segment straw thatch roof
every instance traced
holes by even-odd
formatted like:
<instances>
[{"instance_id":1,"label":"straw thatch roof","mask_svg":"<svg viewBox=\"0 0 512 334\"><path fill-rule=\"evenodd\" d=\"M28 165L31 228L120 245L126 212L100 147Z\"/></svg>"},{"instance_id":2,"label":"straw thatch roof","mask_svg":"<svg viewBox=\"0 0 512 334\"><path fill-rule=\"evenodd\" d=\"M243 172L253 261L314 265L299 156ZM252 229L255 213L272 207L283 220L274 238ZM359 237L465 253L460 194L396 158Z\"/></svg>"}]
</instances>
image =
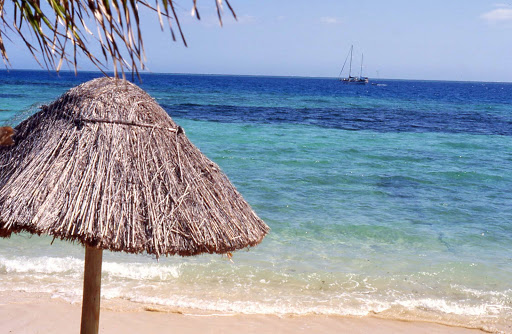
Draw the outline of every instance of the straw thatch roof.
<instances>
[{"instance_id":1,"label":"straw thatch roof","mask_svg":"<svg viewBox=\"0 0 512 334\"><path fill-rule=\"evenodd\" d=\"M61 239L72 240L104 249L137 253L192 255L202 253L223 253L258 244L269 230L268 226L257 216L216 164L204 156L186 137L184 132L150 96L138 87L126 81L100 77L72 89L15 128L14 147L0 147L0 236L7 236L14 232L26 231L38 234L48 234Z\"/></svg>"}]
</instances>

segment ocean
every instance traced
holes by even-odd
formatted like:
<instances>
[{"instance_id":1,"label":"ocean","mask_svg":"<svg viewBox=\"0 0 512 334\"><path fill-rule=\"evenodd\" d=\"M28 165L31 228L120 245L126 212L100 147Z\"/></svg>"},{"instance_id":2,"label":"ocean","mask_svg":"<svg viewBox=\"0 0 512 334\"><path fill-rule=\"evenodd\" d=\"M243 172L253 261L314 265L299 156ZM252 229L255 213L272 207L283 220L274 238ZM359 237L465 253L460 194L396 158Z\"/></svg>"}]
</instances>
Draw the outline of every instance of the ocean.
<instances>
[{"instance_id":1,"label":"ocean","mask_svg":"<svg viewBox=\"0 0 512 334\"><path fill-rule=\"evenodd\" d=\"M232 259L218 255L204 255L191 258L138 255L104 252L102 298L223 312L287 315L319 314L361 316L371 314L393 319L420 320L499 331L511 331L512 323L512 83L374 80L375 85L358 86L344 85L334 79L324 78L143 74L141 86L183 127L191 141L223 170L261 218L273 229L259 246L234 253ZM81 302L84 249L81 245L24 234L0 240L0 291L45 292L72 302ZM12 70L0 72L0 125L15 125L70 88L102 74L86 72L75 74Z\"/></svg>"}]
</instances>

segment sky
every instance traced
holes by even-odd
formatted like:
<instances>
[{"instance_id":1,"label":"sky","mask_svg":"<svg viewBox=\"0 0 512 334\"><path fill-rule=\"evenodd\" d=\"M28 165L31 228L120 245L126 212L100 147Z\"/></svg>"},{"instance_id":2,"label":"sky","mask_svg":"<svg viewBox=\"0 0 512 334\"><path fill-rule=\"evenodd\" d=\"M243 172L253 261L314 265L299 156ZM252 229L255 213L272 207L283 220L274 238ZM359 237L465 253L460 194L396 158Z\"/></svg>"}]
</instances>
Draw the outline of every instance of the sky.
<instances>
[{"instance_id":1,"label":"sky","mask_svg":"<svg viewBox=\"0 0 512 334\"><path fill-rule=\"evenodd\" d=\"M363 75L373 78L442 80L473 81L512 81L512 2L501 2L482 0L431 0L427 1L377 0L230 0L239 20L233 20L226 7L224 13L224 27L220 27L217 21L214 1L198 0L201 22L191 16L192 0L177 0L178 8L188 47L179 42L172 42L169 31L162 32L155 15L144 11L142 19L142 27L149 72L289 76L338 77L350 45L354 45L354 67L359 68L361 53L364 53ZM14 44L6 42L13 69L39 69L19 40L14 39ZM80 59L79 70L94 70L94 66L85 59Z\"/></svg>"}]
</instances>

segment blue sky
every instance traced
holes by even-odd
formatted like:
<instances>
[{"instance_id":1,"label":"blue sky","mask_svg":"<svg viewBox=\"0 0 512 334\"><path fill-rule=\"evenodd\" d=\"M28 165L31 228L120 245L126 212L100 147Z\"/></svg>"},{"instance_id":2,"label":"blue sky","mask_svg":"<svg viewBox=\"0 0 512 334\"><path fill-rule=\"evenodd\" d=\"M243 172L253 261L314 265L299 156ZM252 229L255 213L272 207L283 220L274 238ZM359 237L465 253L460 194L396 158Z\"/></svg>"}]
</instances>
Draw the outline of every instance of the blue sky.
<instances>
[{"instance_id":1,"label":"blue sky","mask_svg":"<svg viewBox=\"0 0 512 334\"><path fill-rule=\"evenodd\" d=\"M371 77L409 79L503 81L512 81L512 3L481 0L426 1L378 0L309 1L303 0L230 0L239 18L238 23L230 18L226 7L224 28L219 28L213 1L198 0L202 20L198 21L190 15L191 0L178 0L182 24L188 43L188 49L179 42L172 42L167 31L162 32L154 15L144 14L143 27L148 65L150 72L231 74L334 77L338 75L350 45L354 45L356 66L359 66L360 53L364 52L365 61L364 74ZM13 68L38 68L24 48L7 44ZM95 69L84 59L79 65L82 70Z\"/></svg>"}]
</instances>

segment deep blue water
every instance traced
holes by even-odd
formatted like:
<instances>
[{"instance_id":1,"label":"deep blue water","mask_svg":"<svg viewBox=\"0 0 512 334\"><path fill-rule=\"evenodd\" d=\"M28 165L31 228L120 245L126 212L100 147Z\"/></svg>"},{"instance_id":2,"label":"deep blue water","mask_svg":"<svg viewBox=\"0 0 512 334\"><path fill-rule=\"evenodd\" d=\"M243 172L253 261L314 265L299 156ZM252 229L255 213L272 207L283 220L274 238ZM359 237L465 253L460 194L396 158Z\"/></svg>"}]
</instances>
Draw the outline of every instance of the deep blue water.
<instances>
[{"instance_id":1,"label":"deep blue water","mask_svg":"<svg viewBox=\"0 0 512 334\"><path fill-rule=\"evenodd\" d=\"M512 135L512 118L510 114L512 90L512 83L448 82L432 81L379 80L372 82L379 85L341 85L336 79L238 76L142 74L142 84L135 78L135 82L158 98L160 104L173 117L219 122L231 122L265 124L275 124L284 123L314 125L322 127L349 130L369 130L379 132L425 132L464 133L488 135ZM12 87L16 92L0 92L0 99L34 99L34 92L29 90L21 91L15 88L30 83L33 87L51 85L51 89L59 92L58 88L68 88L98 76L98 73L81 73L76 77L71 73L55 74L44 72L14 71L0 71L0 83Z\"/></svg>"},{"instance_id":2,"label":"deep blue water","mask_svg":"<svg viewBox=\"0 0 512 334\"><path fill-rule=\"evenodd\" d=\"M199 84L193 82L196 77L177 76L172 78L172 85L187 90L193 87L191 93L201 95L214 93L221 95L210 99L205 103L182 103L168 99L162 99L161 104L171 115L200 120L224 122L263 123L286 123L315 125L323 127L350 130L368 130L380 132L435 132L512 135L512 121L510 115L501 111L510 111L510 98L512 91L512 84L409 81L378 81L388 86L360 86L342 85L336 80L319 79L239 77L223 77L219 85L219 77L201 77ZM151 90L158 91L160 77L145 77L144 86ZM257 105L246 99L228 99L224 102L220 96L230 97L240 92L246 94L255 99L261 99ZM342 104L340 98L347 99ZM170 80L164 76L163 80Z\"/></svg>"},{"instance_id":3,"label":"deep blue water","mask_svg":"<svg viewBox=\"0 0 512 334\"><path fill-rule=\"evenodd\" d=\"M218 163L256 211L272 229L262 244L248 252L236 252L234 265L221 258L208 256L191 259L173 258L163 259L157 264L149 257L106 254L103 284L104 297L217 310L256 313L307 313L363 315L373 311L391 318L419 319L492 329L511 328L512 316L512 83L496 83L377 80L377 85L357 86L343 85L335 79L147 74L140 85L186 130L187 136L209 157ZM83 251L75 245L59 242L50 247L48 239L20 236L0 241L0 288L50 292L73 300L80 289L80 280L73 279L81 274ZM14 125L73 86L101 75L92 73L54 75L46 72L24 71L0 72L0 123Z\"/></svg>"}]
</instances>

